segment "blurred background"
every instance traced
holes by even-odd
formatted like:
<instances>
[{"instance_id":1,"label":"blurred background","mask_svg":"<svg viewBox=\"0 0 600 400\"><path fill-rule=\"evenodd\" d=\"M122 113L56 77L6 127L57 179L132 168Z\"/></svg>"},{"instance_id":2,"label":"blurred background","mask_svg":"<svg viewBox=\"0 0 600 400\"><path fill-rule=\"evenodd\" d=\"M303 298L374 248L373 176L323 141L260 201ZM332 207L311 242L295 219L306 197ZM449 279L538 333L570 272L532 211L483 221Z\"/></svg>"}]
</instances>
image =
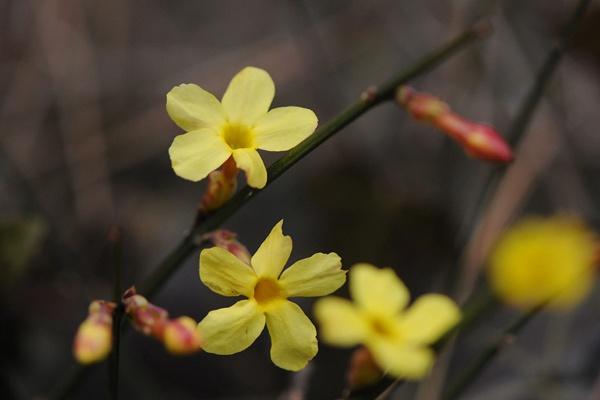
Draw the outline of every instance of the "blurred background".
<instances>
[{"instance_id":1,"label":"blurred background","mask_svg":"<svg viewBox=\"0 0 600 400\"><path fill-rule=\"evenodd\" d=\"M268 69L278 88L274 104L311 107L323 123L356 99L367 86L380 83L484 17L491 19L496 33L457 54L439 68L411 83L418 89L439 95L466 117L494 124L501 133L507 130L525 94L576 2L572 0L537 0L305 1L17 0L0 0L0 398L43 398L74 363L71 350L73 336L92 299L111 299L112 280L107 233L115 226L123 230L124 286L139 284L182 237L191 224L204 186L180 179L171 171L167 148L179 132L165 112L165 93L180 83L196 83L220 97L232 76L247 64ZM600 3L594 0L517 153L517 159L504 176L476 235L469 235L483 184L494 168L467 157L457 145L430 127L411 120L405 112L389 103L377 107L317 149L225 223L253 253L277 220L285 218L285 232L294 238L293 261L320 251L336 251L347 267L360 260L395 268L415 296L427 291L448 291L447 282L464 272L474 279L494 237L522 213L575 212L599 229L600 181ZM178 359L167 354L159 343L130 331L121 346L121 395L130 398L277 399L297 389L309 399L330 399L340 394L350 351L320 346L320 352L308 369L298 375L280 370L269 361L267 333L245 352L225 358L202 353ZM469 399L593 399L600 395L600 289L574 313L537 317L515 344L506 350L464 396ZM210 292L197 278L197 251L153 300L176 316L187 314L198 320L212 309L231 305L233 301ZM451 378L514 314L505 309L460 341L448 372ZM88 374L73 394L74 398L107 398L107 368L104 363ZM268 163L281 155L264 154ZM311 301L299 302L310 313Z\"/></svg>"}]
</instances>

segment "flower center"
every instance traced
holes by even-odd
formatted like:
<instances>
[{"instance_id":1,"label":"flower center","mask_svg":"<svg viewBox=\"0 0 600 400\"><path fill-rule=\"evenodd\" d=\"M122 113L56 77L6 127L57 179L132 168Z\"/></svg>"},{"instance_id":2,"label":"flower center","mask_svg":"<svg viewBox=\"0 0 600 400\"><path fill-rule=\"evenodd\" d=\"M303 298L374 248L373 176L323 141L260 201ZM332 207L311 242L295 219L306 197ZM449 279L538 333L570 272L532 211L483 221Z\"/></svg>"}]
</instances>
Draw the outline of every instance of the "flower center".
<instances>
[{"instance_id":1,"label":"flower center","mask_svg":"<svg viewBox=\"0 0 600 400\"><path fill-rule=\"evenodd\" d=\"M251 130L247 127L243 125L233 124L228 123L223 127L221 131L221 135L225 141L230 147L233 150L241 148L254 148L254 139Z\"/></svg>"},{"instance_id":2,"label":"flower center","mask_svg":"<svg viewBox=\"0 0 600 400\"><path fill-rule=\"evenodd\" d=\"M254 290L254 298L259 304L263 305L271 302L278 299L282 299L283 297L281 289L276 281L272 279L264 278L260 278L256 284Z\"/></svg>"},{"instance_id":3,"label":"flower center","mask_svg":"<svg viewBox=\"0 0 600 400\"><path fill-rule=\"evenodd\" d=\"M399 336L398 330L393 322L386 319L382 317L372 317L368 320L370 320L371 329L377 334L384 337L389 338L394 338Z\"/></svg>"}]
</instances>

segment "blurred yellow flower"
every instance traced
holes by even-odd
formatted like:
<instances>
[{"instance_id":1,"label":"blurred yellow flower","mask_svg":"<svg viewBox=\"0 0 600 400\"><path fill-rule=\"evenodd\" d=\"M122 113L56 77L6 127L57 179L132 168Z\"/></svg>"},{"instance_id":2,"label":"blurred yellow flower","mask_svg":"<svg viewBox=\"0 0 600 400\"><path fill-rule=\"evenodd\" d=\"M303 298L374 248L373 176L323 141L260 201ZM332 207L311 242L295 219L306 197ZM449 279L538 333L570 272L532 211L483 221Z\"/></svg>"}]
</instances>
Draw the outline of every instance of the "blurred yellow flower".
<instances>
[{"instance_id":1,"label":"blurred yellow flower","mask_svg":"<svg viewBox=\"0 0 600 400\"><path fill-rule=\"evenodd\" d=\"M203 179L212 171L217 169L232 155L238 168L244 170L249 185L256 188L264 187L267 180L266 168L257 150L284 151L291 149L312 134L317 126L318 120L313 111L299 107L280 107L269 110L275 91L274 83L266 71L253 67L246 67L234 76L220 102L215 96L194 84L184 84L174 87L167 95L167 111L172 120L187 133L176 137L169 149L172 166L176 174L185 179L196 181Z\"/></svg>"},{"instance_id":2,"label":"blurred yellow flower","mask_svg":"<svg viewBox=\"0 0 600 400\"><path fill-rule=\"evenodd\" d=\"M197 325L203 340L203 349L209 353L225 355L237 353L249 347L262 332L266 323L271 339L271 360L281 368L294 371L302 369L318 352L315 327L298 305L288 300L289 297L310 297L327 295L342 286L346 279L345 272L341 268L341 258L335 253L319 253L298 261L282 272L292 250L292 238L283 235L282 228L283 221L279 221L251 259L250 266L225 249L216 247L201 251L199 274L203 283L215 292L224 296L244 296L249 299L239 301L230 307L212 311Z\"/></svg>"},{"instance_id":3,"label":"blurred yellow flower","mask_svg":"<svg viewBox=\"0 0 600 400\"><path fill-rule=\"evenodd\" d=\"M454 302L446 296L435 294L427 294L417 299L409 308L405 309L409 301L409 292L403 283L390 268L380 269L368 264L356 264L350 271L350 293L355 303L336 297L329 297L319 300L315 306L315 314L320 324L323 340L329 344L346 347L362 343L368 348L377 363L390 374L398 378L411 379L419 379L428 372L434 360L434 352L427 346L433 343L458 322L460 318L460 311Z\"/></svg>"},{"instance_id":4,"label":"blurred yellow flower","mask_svg":"<svg viewBox=\"0 0 600 400\"><path fill-rule=\"evenodd\" d=\"M578 304L590 290L595 280L595 273L594 263L597 249L594 235L578 219L565 216L556 216L551 218L529 217L519 222L501 237L490 257L488 274L491 285L497 294L509 304L526 309L548 301L548 306L558 309L564 309Z\"/></svg>"}]
</instances>

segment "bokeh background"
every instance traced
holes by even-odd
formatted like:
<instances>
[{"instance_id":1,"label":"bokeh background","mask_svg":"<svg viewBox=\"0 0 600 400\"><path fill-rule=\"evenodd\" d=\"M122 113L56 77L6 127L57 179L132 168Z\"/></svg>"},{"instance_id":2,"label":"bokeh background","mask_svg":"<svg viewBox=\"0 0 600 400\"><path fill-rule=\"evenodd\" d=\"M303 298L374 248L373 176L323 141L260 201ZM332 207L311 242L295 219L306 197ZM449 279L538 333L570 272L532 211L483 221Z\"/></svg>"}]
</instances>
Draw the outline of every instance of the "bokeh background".
<instances>
[{"instance_id":1,"label":"bokeh background","mask_svg":"<svg viewBox=\"0 0 600 400\"><path fill-rule=\"evenodd\" d=\"M123 231L124 285L139 283L181 238L191 224L203 186L179 179L171 170L167 150L178 130L165 113L165 94L178 83L193 82L220 96L232 76L247 64L269 70L278 88L274 104L311 107L323 123L356 99L364 88L385 80L485 16L491 19L496 32L412 83L417 88L443 97L458 112L506 131L537 71L576 2L572 0L487 0L355 1L263 0L251 1L81 0L0 0L0 398L43 398L73 363L70 342L92 299L111 297L112 278L107 233L115 225ZM474 277L496 235L522 213L549 213L559 210L577 213L598 230L600 195L600 3L594 0L527 133L475 236L469 234L484 182L494 168L466 157L459 147L428 126L417 123L393 104L380 105L322 145L225 223L253 252L277 220L285 218L285 231L295 239L292 261L320 251L338 251L346 267L363 260L395 268L415 295L428 291L446 291L459 272ZM130 331L121 344L121 394L130 398L276 399L303 392L308 399L331 399L341 393L349 352L321 345L320 353L305 373L289 374L270 363L266 333L248 351L225 358L202 353L186 358L172 358L155 342ZM464 397L470 399L591 399L600 397L600 290L575 312L537 317L516 343L506 349ZM212 309L234 303L209 291L198 279L196 252L153 300L176 316L186 314L199 320ZM451 378L514 314L504 309L459 342L448 372ZM73 398L107 398L107 367L102 364L83 380ZM303 301L302 305L310 313L311 301ZM267 154L269 163L280 155Z\"/></svg>"}]
</instances>

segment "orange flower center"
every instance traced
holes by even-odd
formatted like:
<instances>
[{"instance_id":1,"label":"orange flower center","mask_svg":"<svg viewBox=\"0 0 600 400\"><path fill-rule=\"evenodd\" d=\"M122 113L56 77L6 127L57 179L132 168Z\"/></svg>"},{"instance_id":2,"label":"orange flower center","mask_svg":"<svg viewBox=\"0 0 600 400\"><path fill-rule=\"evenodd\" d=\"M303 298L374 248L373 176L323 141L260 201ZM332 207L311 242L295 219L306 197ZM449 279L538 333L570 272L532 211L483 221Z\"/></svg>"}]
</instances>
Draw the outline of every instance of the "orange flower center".
<instances>
[{"instance_id":1,"label":"orange flower center","mask_svg":"<svg viewBox=\"0 0 600 400\"><path fill-rule=\"evenodd\" d=\"M278 299L282 299L283 297L282 291L278 284L275 280L267 278L260 278L256 284L254 290L254 298L260 305L264 305Z\"/></svg>"},{"instance_id":2,"label":"orange flower center","mask_svg":"<svg viewBox=\"0 0 600 400\"><path fill-rule=\"evenodd\" d=\"M247 127L242 125L234 124L226 124L221 131L221 135L229 147L233 150L243 148L254 148L254 141L253 136L251 130Z\"/></svg>"}]
</instances>

